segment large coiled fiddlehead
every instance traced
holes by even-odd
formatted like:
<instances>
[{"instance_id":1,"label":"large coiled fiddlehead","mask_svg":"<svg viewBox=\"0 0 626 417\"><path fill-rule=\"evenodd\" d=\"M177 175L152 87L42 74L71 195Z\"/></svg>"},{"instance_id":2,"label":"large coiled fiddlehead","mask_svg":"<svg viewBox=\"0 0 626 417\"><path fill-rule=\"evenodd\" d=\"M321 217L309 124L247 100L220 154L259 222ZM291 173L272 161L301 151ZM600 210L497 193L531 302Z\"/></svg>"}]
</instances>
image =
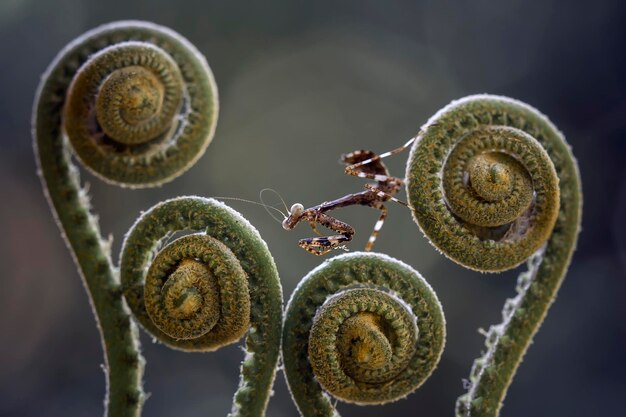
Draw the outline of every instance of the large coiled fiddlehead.
<instances>
[{"instance_id":1,"label":"large coiled fiddlehead","mask_svg":"<svg viewBox=\"0 0 626 417\"><path fill-rule=\"evenodd\" d=\"M260 416L264 414L274 378L279 352L282 317L282 294L276 266L265 243L254 228L238 213L227 206L212 199L197 197L178 197L158 204L143 214L128 233L123 246L120 267L121 278L125 297L136 318L149 333L160 341L174 348L187 351L211 351L238 340L247 330L246 357L242 365L240 384L234 400L232 416ZM196 232L179 238L160 248L175 232Z\"/></svg>"},{"instance_id":2,"label":"large coiled fiddlehead","mask_svg":"<svg viewBox=\"0 0 626 417\"><path fill-rule=\"evenodd\" d=\"M135 326L123 301L117 269L111 259L110 244L102 238L96 216L92 214L87 193L81 186L77 168L72 161L72 154L76 155L91 171L106 181L129 187L145 187L160 184L179 175L201 156L213 136L217 115L217 93L211 72L205 60L189 42L171 30L150 23L129 21L104 25L79 37L60 52L44 74L36 95L32 120L35 153L45 192L87 289L98 324L104 349L107 373L107 415L116 417L139 415L144 398L141 383L144 361L140 354Z\"/></svg>"},{"instance_id":3,"label":"large coiled fiddlehead","mask_svg":"<svg viewBox=\"0 0 626 417\"><path fill-rule=\"evenodd\" d=\"M381 404L403 398L422 384L430 375L438 363L445 341L445 321L439 301L429 284L408 265L382 254L354 252L330 259L309 273L299 284L288 303L283 331L282 353L285 373L290 390L301 414L305 417L338 415L325 391L338 399L359 404Z\"/></svg>"},{"instance_id":4,"label":"large coiled fiddlehead","mask_svg":"<svg viewBox=\"0 0 626 417\"><path fill-rule=\"evenodd\" d=\"M212 138L216 124L218 104L217 89L211 72L204 58L189 42L171 30L150 23L129 21L104 25L82 35L62 50L49 68L39 89L36 107L36 129L38 135L67 136L75 154L88 169L106 181L129 187L142 187L159 185L183 173L202 155ZM40 154L43 149L43 139L39 144Z\"/></svg>"},{"instance_id":5,"label":"large coiled fiddlehead","mask_svg":"<svg viewBox=\"0 0 626 417\"><path fill-rule=\"evenodd\" d=\"M469 392L457 401L458 416L497 416L509 385L522 358L554 299L568 268L578 235L581 213L580 179L575 160L562 135L546 117L528 105L505 97L476 95L453 102L433 116L422 128L412 149L407 168L407 192L415 220L431 243L451 259L471 269L486 272L508 270L527 260L529 269L518 277L517 296L505 302L502 323L490 327L487 338L487 351L472 367Z\"/></svg>"}]
</instances>

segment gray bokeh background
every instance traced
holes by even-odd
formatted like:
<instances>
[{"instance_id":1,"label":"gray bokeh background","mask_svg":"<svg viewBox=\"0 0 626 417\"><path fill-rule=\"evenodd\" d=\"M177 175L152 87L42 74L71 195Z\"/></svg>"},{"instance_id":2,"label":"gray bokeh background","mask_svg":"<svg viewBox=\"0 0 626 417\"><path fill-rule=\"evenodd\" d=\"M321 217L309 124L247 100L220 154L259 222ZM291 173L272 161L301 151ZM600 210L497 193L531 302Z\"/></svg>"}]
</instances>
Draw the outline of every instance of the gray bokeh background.
<instances>
[{"instance_id":1,"label":"gray bokeh background","mask_svg":"<svg viewBox=\"0 0 626 417\"><path fill-rule=\"evenodd\" d=\"M81 282L43 196L32 153L29 122L33 96L41 73L65 44L88 29L105 22L133 18L164 24L186 36L208 59L220 89L221 110L216 135L205 156L187 174L158 189L131 191L106 185L85 172L104 233L114 235L114 254L118 253L123 235L141 211L166 198L191 194L257 199L259 190L268 186L279 191L288 203L300 202L308 206L362 189L362 180L343 176L339 154L362 148L382 152L405 143L433 113L456 97L485 92L512 96L539 108L564 132L580 163L585 197L583 231L570 271L557 300L510 388L502 416L566 416L617 415L623 412L626 366L626 219L626 87L626 4L617 0L573 1L296 1L34 0L0 0L0 261L0 416L101 416L105 381L98 333ZM344 416L417 415L453 415L454 402L485 339L476 330L498 321L505 298L513 295L517 270L499 275L483 275L464 270L438 254L421 235L406 209L393 205L375 248L413 265L428 279L441 298L448 322L447 346L437 372L410 398L384 407L338 406ZM183 354L155 344L142 333L143 350L148 362L144 387L152 394L145 406L145 416L225 416L229 410L243 353L236 345L211 354ZM296 247L298 239L312 234L304 225L286 233L261 207L230 202L258 228L276 258L286 299L302 276L322 261ZM351 250L361 250L378 216L373 210L357 207L334 213L358 229ZM296 416L281 372L268 411L268 416ZM407 153L386 161L392 173L403 175Z\"/></svg>"}]
</instances>

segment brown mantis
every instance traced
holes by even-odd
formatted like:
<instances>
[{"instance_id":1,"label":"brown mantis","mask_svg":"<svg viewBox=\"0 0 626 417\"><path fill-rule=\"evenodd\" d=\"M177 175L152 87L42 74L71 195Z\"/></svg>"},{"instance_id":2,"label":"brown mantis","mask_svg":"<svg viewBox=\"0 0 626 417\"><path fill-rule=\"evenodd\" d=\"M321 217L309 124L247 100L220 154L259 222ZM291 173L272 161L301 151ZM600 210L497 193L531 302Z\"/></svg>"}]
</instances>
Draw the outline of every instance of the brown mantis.
<instances>
[{"instance_id":1,"label":"brown mantis","mask_svg":"<svg viewBox=\"0 0 626 417\"><path fill-rule=\"evenodd\" d=\"M380 210L380 214L364 250L370 252L387 216L387 209L383 203L393 201L408 207L406 203L399 200L394 197L403 185L403 179L391 176L381 159L388 156L402 152L414 142L415 136L402 146L393 150L380 155L368 150L358 150L341 156L342 160L346 165L345 174L375 180L376 184L365 184L366 191L349 194L337 199L330 201L305 209L303 205L299 203L292 205L288 215L281 224L285 230L292 230L300 221L307 221L312 229L319 235L317 228L318 223L337 233L336 235L307 238L299 240L299 246L309 252L319 256L337 249L345 249L344 244L351 241L355 231L353 227L327 214L334 209L354 205L368 206Z\"/></svg>"}]
</instances>

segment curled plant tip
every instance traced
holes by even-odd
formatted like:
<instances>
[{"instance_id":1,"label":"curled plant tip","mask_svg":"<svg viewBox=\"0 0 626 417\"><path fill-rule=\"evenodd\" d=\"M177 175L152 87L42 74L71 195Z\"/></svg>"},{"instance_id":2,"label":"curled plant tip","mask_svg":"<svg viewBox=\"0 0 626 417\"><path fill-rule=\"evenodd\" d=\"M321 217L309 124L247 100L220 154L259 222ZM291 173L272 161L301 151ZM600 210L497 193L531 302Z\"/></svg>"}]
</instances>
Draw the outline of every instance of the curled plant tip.
<instances>
[{"instance_id":1,"label":"curled plant tip","mask_svg":"<svg viewBox=\"0 0 626 417\"><path fill-rule=\"evenodd\" d=\"M134 315L145 330L158 340L173 348L188 351L212 351L238 340L247 332L246 347L246 358L242 365L240 386L236 394L232 416L260 416L264 414L274 378L278 358L282 317L282 299L280 283L273 259L265 243L254 228L237 212L216 200L197 197L181 197L157 204L142 215L128 232L122 248L120 271L124 295ZM193 232L163 246L166 240L177 232Z\"/></svg>"},{"instance_id":2,"label":"curled plant tip","mask_svg":"<svg viewBox=\"0 0 626 417\"><path fill-rule=\"evenodd\" d=\"M250 298L246 274L235 256L228 247L211 237L203 234L194 234L177 239L161 250L152 262L145 280L144 295L144 302L150 321L141 320L145 328L155 325L164 335L158 333L156 329L151 330L157 337L174 346L183 341L193 341L193 349L204 350L213 350L238 340L248 330L250 313ZM131 294L127 292L127 299L136 300Z\"/></svg>"},{"instance_id":3,"label":"curled plant tip","mask_svg":"<svg viewBox=\"0 0 626 417\"><path fill-rule=\"evenodd\" d=\"M559 179L549 152L556 143L564 144L562 136L546 118L528 105L503 97L482 95L468 97L454 102L437 113L420 131L413 147L407 168L407 191L416 221L431 243L452 260L471 269L486 272L503 271L519 265L545 244L555 224L559 208Z\"/></svg>"},{"instance_id":4,"label":"curled plant tip","mask_svg":"<svg viewBox=\"0 0 626 417\"><path fill-rule=\"evenodd\" d=\"M469 268L483 272L495 272L510 269L527 260L529 270L519 276L516 296L505 302L502 323L492 326L488 332L485 354L475 362L471 372L469 391L457 401L457 416L494 417L498 415L507 390L522 359L556 295L568 268L580 228L581 208L580 179L576 162L563 136L547 118L529 105L509 98L489 95L475 95L453 102L434 115L422 128L412 149L407 168L407 192L416 222L431 243L452 260Z\"/></svg>"},{"instance_id":5,"label":"curled plant tip","mask_svg":"<svg viewBox=\"0 0 626 417\"><path fill-rule=\"evenodd\" d=\"M248 278L239 261L229 248L218 240L204 233L195 233L176 239L158 252L154 258L144 258L140 252L122 258L122 280L125 298L138 321L152 336L171 347L189 351L213 351L224 345L235 342L248 330L250 323L250 297L248 285ZM127 237L123 253L128 253L133 242L139 239L145 227L154 227L150 223L159 221L157 216L141 217L145 225L136 224ZM138 248L138 251L153 250L153 245L160 243L160 239L167 239L172 230L166 232L144 248Z\"/></svg>"},{"instance_id":6,"label":"curled plant tip","mask_svg":"<svg viewBox=\"0 0 626 417\"><path fill-rule=\"evenodd\" d=\"M300 283L288 303L283 331L282 352L286 378L293 397L302 416L338 416L329 395L344 401L359 404L383 404L401 399L415 390L428 378L437 365L445 343L445 321L440 303L431 287L417 272L407 265L385 255L369 252L355 252L330 259L309 273Z\"/></svg>"},{"instance_id":7,"label":"curled plant tip","mask_svg":"<svg viewBox=\"0 0 626 417\"><path fill-rule=\"evenodd\" d=\"M155 186L171 180L185 171L202 155L212 138L216 126L218 108L217 89L210 69L203 56L185 38L166 28L145 22L125 21L101 26L79 37L60 53L46 75L46 81L39 94L40 107L38 125L46 125L46 130L67 135L75 154L88 169L105 181L128 187L140 187ZM46 114L51 108L55 108L54 115ZM61 106L63 117L59 116Z\"/></svg>"}]
</instances>

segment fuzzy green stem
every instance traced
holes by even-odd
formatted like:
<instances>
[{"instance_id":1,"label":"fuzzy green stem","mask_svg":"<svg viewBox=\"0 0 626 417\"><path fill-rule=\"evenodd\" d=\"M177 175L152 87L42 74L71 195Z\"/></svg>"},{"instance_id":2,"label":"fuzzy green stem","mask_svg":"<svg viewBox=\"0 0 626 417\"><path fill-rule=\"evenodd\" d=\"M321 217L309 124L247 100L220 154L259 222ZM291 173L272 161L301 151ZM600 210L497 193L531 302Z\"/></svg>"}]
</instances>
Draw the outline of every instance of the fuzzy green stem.
<instances>
[{"instance_id":1,"label":"fuzzy green stem","mask_svg":"<svg viewBox=\"0 0 626 417\"><path fill-rule=\"evenodd\" d=\"M67 64L62 53L49 68L37 93L33 116L33 126L34 146L44 190L62 234L75 261L91 302L98 326L105 355L105 364L107 372L107 397L105 401L105 415L112 417L128 417L139 416L145 397L141 386L144 364L140 351L136 327L123 301L117 271L112 265L109 242L104 241L101 236L96 216L92 214L86 190L81 188L78 170L71 161L69 145L62 133L61 124L62 94L68 83L64 73Z\"/></svg>"}]
</instances>

